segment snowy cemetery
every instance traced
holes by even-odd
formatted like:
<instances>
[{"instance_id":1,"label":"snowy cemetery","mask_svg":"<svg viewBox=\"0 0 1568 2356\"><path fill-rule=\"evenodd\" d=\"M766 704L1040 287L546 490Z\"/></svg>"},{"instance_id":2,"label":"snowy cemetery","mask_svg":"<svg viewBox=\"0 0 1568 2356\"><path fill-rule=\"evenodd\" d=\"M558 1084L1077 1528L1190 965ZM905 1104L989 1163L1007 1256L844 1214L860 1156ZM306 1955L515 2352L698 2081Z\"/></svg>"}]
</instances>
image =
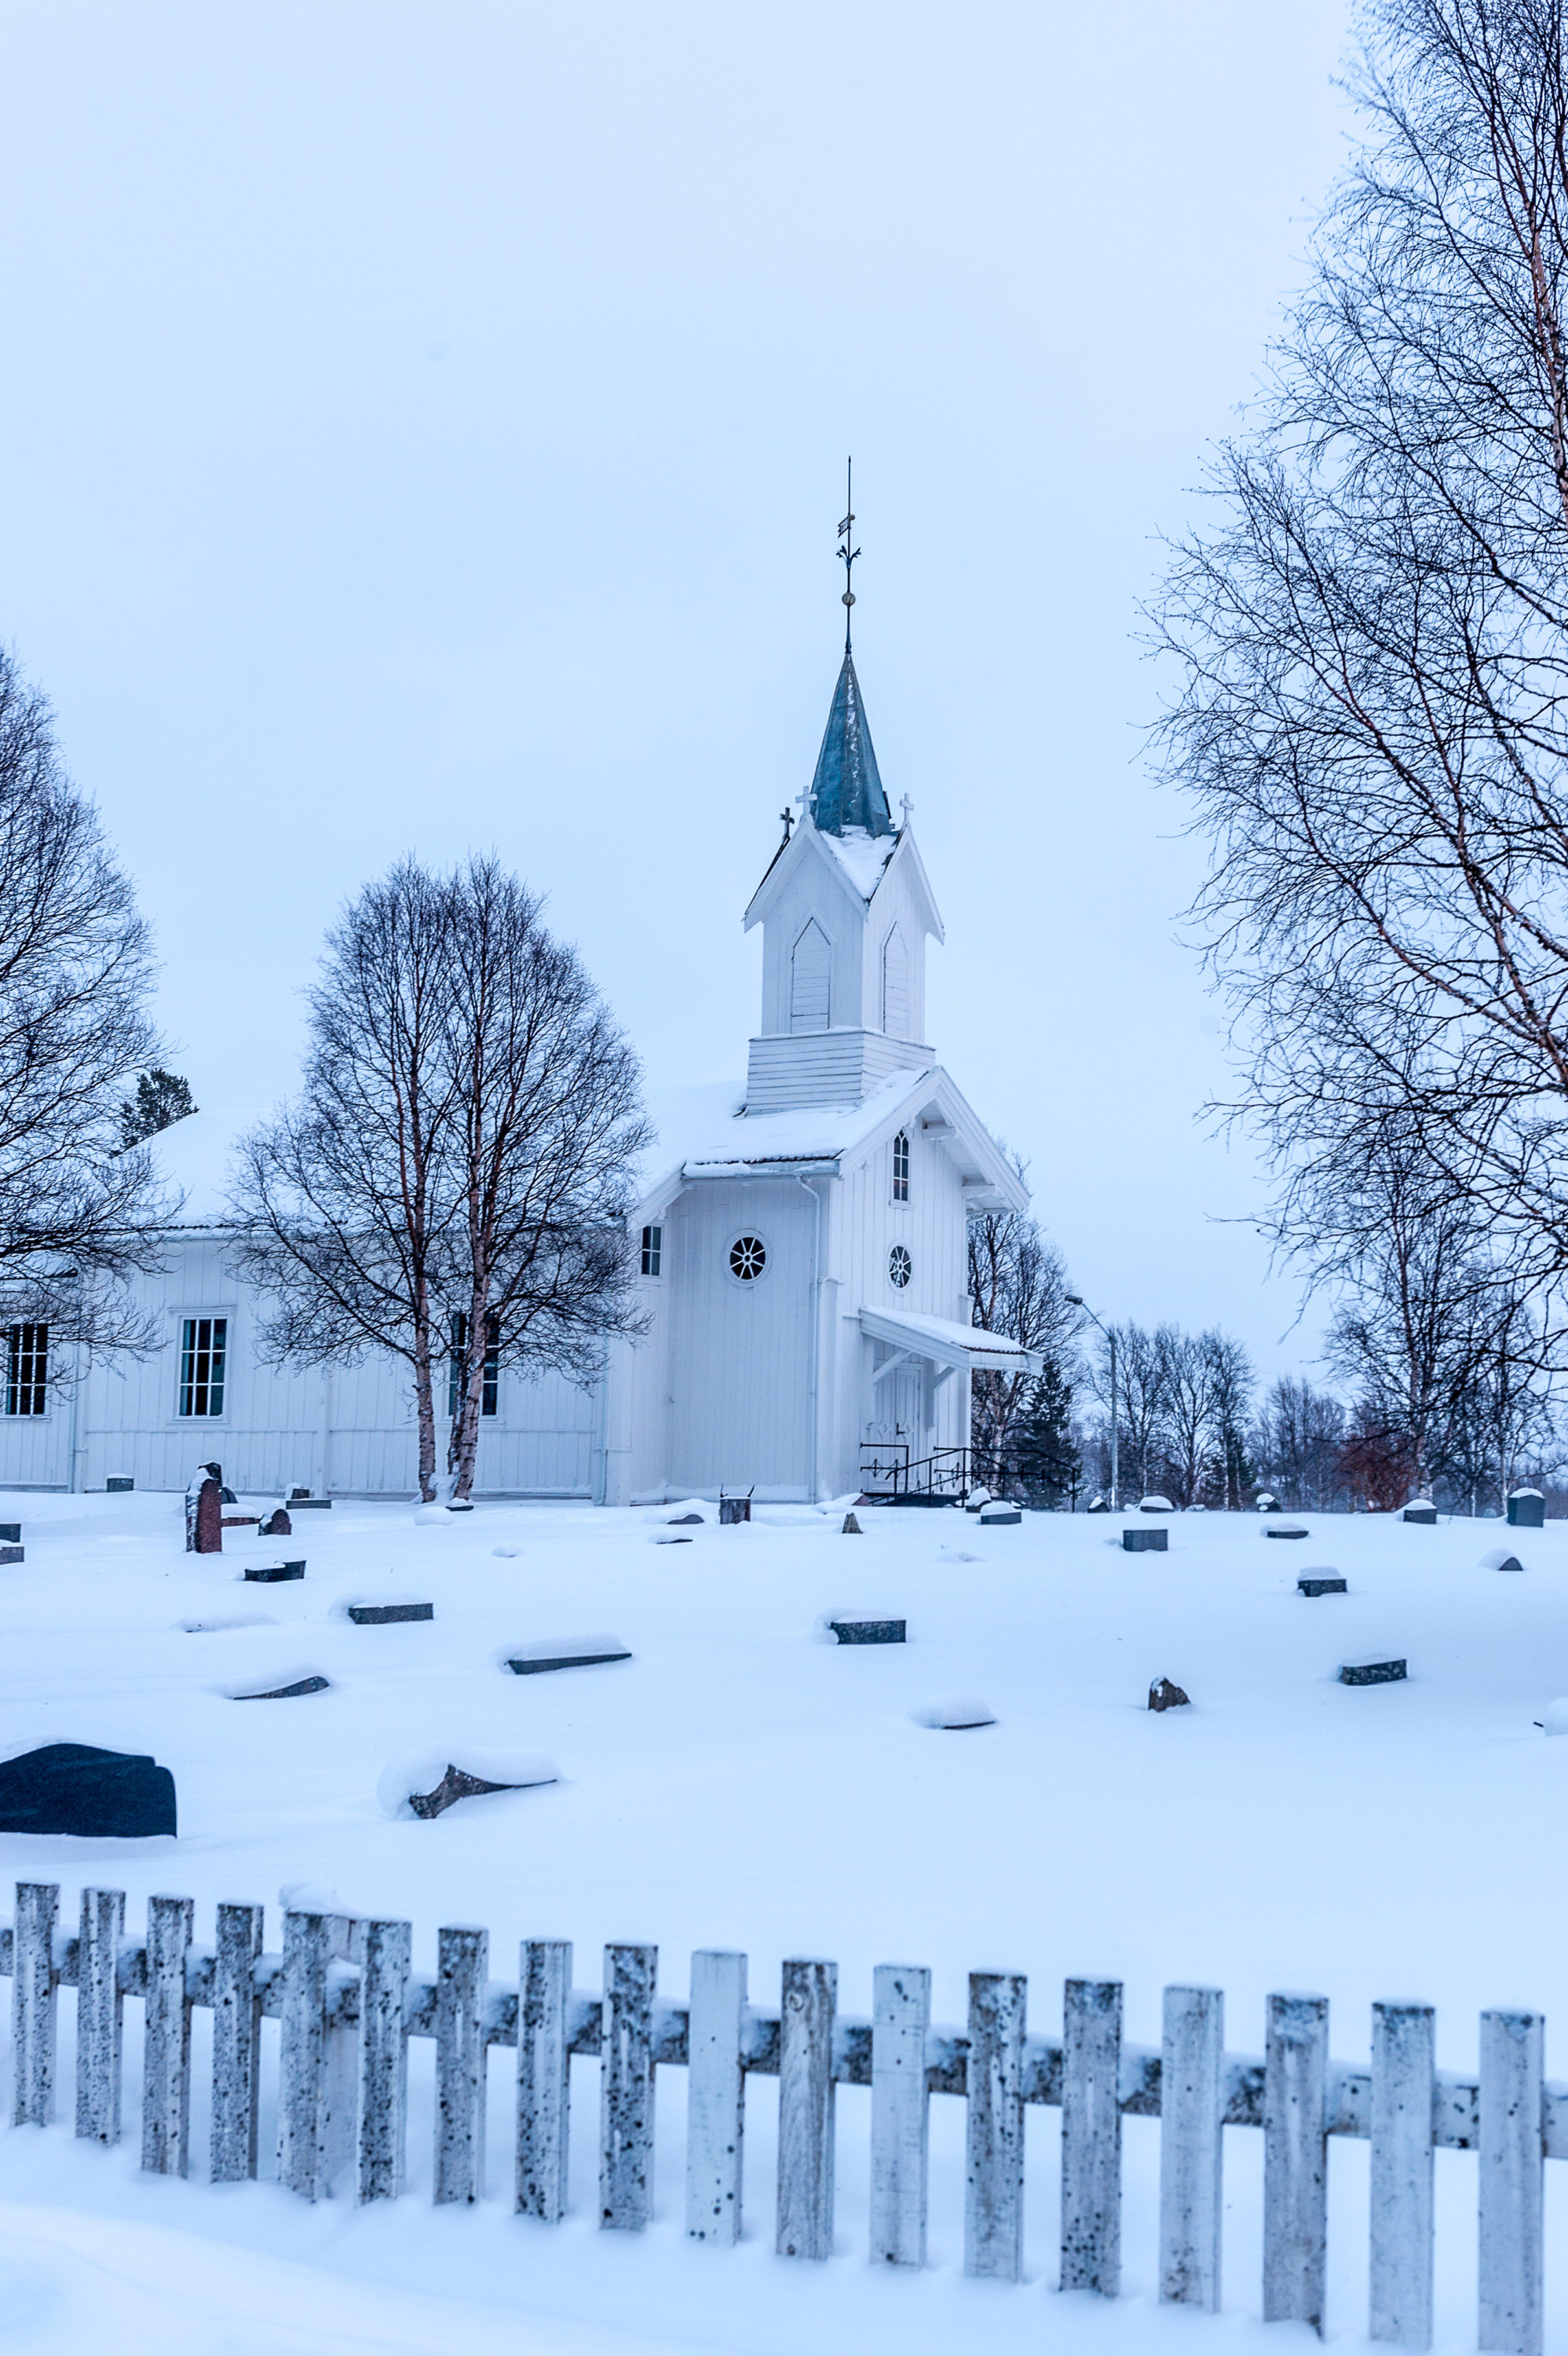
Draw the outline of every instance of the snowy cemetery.
<instances>
[{"instance_id":1,"label":"snowy cemetery","mask_svg":"<svg viewBox=\"0 0 1568 2356\"><path fill-rule=\"evenodd\" d=\"M1399 2345L1531 2351L1568 2306L1568 2276L1542 2264L1568 2141L1568 2088L1543 2082L1545 2026L1564 1991L1550 1888L1568 1767L1554 1731L1568 1530L1386 1516L1000 1515L774 1505L727 1525L700 1499L638 1510L295 1500L287 1537L261 1537L276 1499L231 1499L216 1552L190 1552L176 1496L13 1496L23 1559L6 1567L6 1707L16 1754L75 1744L171 1776L178 1826L137 1839L53 1831L65 1789L113 1806L116 1779L80 1754L0 1787L16 1904L0 1954L13 1982L5 2195L139 2235L189 2237L155 2297L201 2299L248 2265L261 2306L288 2296L270 2269L450 2303L456 2276L478 2338L526 2304L531 2346L603 2348L705 2337L742 2349L1022 2346L1221 2308L1232 2330L1283 2319Z\"/></svg>"}]
</instances>

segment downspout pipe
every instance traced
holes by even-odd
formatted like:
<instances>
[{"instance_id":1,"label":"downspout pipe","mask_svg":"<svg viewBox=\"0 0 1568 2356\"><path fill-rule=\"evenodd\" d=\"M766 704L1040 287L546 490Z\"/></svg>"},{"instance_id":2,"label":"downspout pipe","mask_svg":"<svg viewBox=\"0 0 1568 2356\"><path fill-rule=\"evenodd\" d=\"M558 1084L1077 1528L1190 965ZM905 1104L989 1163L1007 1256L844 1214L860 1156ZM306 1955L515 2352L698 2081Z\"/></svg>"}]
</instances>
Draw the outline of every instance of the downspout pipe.
<instances>
[{"instance_id":1,"label":"downspout pipe","mask_svg":"<svg viewBox=\"0 0 1568 2356\"><path fill-rule=\"evenodd\" d=\"M797 1183L808 1194L814 1205L812 1277L810 1297L810 1324L808 1363L808 1502L818 1502L818 1404L819 1384L821 1230L822 1198L818 1191L805 1175L797 1173Z\"/></svg>"}]
</instances>

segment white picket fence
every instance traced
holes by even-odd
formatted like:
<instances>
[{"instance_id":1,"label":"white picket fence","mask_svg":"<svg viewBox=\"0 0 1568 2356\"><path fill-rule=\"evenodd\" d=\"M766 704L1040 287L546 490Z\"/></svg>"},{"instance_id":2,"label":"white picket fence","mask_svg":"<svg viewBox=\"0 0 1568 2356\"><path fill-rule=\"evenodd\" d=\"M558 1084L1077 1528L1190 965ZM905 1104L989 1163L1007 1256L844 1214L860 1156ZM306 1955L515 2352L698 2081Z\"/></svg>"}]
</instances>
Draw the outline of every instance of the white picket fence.
<instances>
[{"instance_id":1,"label":"white picket fence","mask_svg":"<svg viewBox=\"0 0 1568 2356\"><path fill-rule=\"evenodd\" d=\"M1028 2033L1023 1975L972 1973L965 2029L933 2027L924 1967L879 1965L869 2020L839 2013L834 1963L785 1961L777 2011L749 2004L745 1955L708 1950L692 1956L688 2003L659 1998L654 1946L607 1946L602 1993L575 1990L569 1942L525 1941L516 1984L491 1981L485 1930L443 1928L434 1980L411 1973L411 1924L289 1911L281 1954L263 1953L261 1906L219 1905L213 1948L196 1946L192 1900L152 1897L144 1943L125 1937L123 1892L84 1890L76 1936L59 1931L58 1884L18 1883L14 1925L0 1927L0 1972L13 1976L14 2126L48 2125L55 2113L58 1987L76 1988L76 2135L106 2145L121 2136L123 2000L144 2004L141 2166L177 2177L188 2172L192 2007L213 2010L210 2179L229 2182L256 2175L262 2016L279 2019L279 2178L308 2200L351 2189L360 2202L396 2198L404 2184L409 2038L435 2041L434 2201L468 2203L482 2198L488 2047L517 2051L515 2207L553 2223L566 2211L571 2055L601 2062L599 2199L603 2226L640 2231L650 2217L656 2069L688 2070L686 2229L694 2239L728 2245L741 2233L745 2075L779 2078L776 2249L789 2257L825 2259L834 2242L835 2086L871 2088L870 2258L918 2268L925 2260L929 2097L966 2098L965 2265L970 2275L1013 2281L1021 2273L1025 2104L1061 2108L1061 2286L1115 2296L1119 2288L1122 2115L1160 2117L1159 2282L1162 2298L1212 2310L1219 2306L1223 2126L1259 2126L1264 2134L1264 2316L1323 2327L1328 2136L1371 2138L1371 2336L1414 2351L1432 2344L1435 2147L1478 2152L1479 2350L1537 2356L1541 2347L1544 2158L1568 2157L1568 2085L1544 2083L1542 2016L1511 2009L1481 2014L1478 2081L1435 2070L1434 2010L1420 2005L1374 2005L1370 2069L1329 2060L1325 1997L1271 1996L1264 2057L1225 2052L1221 1990L1168 1987L1158 2051L1124 2043L1120 1983L1068 1980L1061 2040Z\"/></svg>"}]
</instances>

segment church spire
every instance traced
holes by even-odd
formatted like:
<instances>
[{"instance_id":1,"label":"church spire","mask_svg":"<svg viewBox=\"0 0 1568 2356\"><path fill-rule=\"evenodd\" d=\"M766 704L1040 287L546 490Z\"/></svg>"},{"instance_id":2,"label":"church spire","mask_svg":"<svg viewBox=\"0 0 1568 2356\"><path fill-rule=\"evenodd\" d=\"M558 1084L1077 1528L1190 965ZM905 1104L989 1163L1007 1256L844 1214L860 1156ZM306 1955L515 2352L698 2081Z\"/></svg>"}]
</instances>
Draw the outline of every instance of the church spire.
<instances>
[{"instance_id":1,"label":"church spire","mask_svg":"<svg viewBox=\"0 0 1568 2356\"><path fill-rule=\"evenodd\" d=\"M847 513L839 527L840 544L837 554L845 566L846 642L844 657L806 807L819 830L840 836L848 829L860 829L871 836L887 836L894 831L869 730L851 651L850 613L853 606L852 569L861 552L853 544L852 460L847 462Z\"/></svg>"}]
</instances>

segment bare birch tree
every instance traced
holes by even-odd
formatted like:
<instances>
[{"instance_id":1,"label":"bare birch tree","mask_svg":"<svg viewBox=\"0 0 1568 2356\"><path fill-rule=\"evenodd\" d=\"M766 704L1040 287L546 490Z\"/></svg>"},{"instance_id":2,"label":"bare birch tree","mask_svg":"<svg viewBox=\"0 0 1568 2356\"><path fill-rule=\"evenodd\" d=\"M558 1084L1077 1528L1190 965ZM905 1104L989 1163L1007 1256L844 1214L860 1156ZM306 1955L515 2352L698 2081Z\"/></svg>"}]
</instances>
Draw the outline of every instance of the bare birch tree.
<instances>
[{"instance_id":1,"label":"bare birch tree","mask_svg":"<svg viewBox=\"0 0 1568 2356\"><path fill-rule=\"evenodd\" d=\"M151 1347L155 1334L126 1290L131 1274L157 1267L162 1254L155 1225L165 1204L147 1152L124 1150L120 1118L126 1087L157 1052L146 1006L153 975L150 945L129 884L112 860L96 813L69 783L59 755L48 706L0 649L0 1321L47 1323L52 1335L101 1349Z\"/></svg>"},{"instance_id":2,"label":"bare birch tree","mask_svg":"<svg viewBox=\"0 0 1568 2356\"><path fill-rule=\"evenodd\" d=\"M458 1498L467 1498L473 1485L486 1366L561 1371L580 1382L592 1378L610 1336L637 1330L626 1222L632 1205L631 1166L651 1135L641 1110L639 1066L571 948L552 939L541 920L539 902L492 859L472 859L451 882L453 953L446 1028L458 1108L453 1182L462 1199L454 1296L464 1300L463 1346L456 1354L458 1401L447 1452Z\"/></svg>"},{"instance_id":3,"label":"bare birch tree","mask_svg":"<svg viewBox=\"0 0 1568 2356\"><path fill-rule=\"evenodd\" d=\"M1334 1159L1352 1168L1393 1105L1406 1111L1435 1174L1511 1239L1510 1273L1551 1288L1568 1264L1568 31L1561 0L1371 0L1362 14L1364 57L1352 83L1368 139L1321 222L1309 284L1275 355L1271 384L1247 434L1221 449L1210 477L1215 514L1176 554L1157 628L1184 680L1165 723L1166 773L1193 795L1213 862L1198 912L1213 967L1229 994L1247 1087L1242 1107L1283 1173Z\"/></svg>"},{"instance_id":4,"label":"bare birch tree","mask_svg":"<svg viewBox=\"0 0 1568 2356\"><path fill-rule=\"evenodd\" d=\"M460 1081L449 1051L453 929L450 891L409 858L364 889L328 935L319 976L309 995L310 1037L300 1098L243 1141L231 1203L239 1226L235 1260L271 1300L261 1337L265 1356L306 1365L353 1363L371 1348L391 1352L409 1366L416 1408L420 1495L433 1498L437 1450L432 1365L443 1345L445 1301L461 1206L448 1175L457 1157Z\"/></svg>"}]
</instances>

